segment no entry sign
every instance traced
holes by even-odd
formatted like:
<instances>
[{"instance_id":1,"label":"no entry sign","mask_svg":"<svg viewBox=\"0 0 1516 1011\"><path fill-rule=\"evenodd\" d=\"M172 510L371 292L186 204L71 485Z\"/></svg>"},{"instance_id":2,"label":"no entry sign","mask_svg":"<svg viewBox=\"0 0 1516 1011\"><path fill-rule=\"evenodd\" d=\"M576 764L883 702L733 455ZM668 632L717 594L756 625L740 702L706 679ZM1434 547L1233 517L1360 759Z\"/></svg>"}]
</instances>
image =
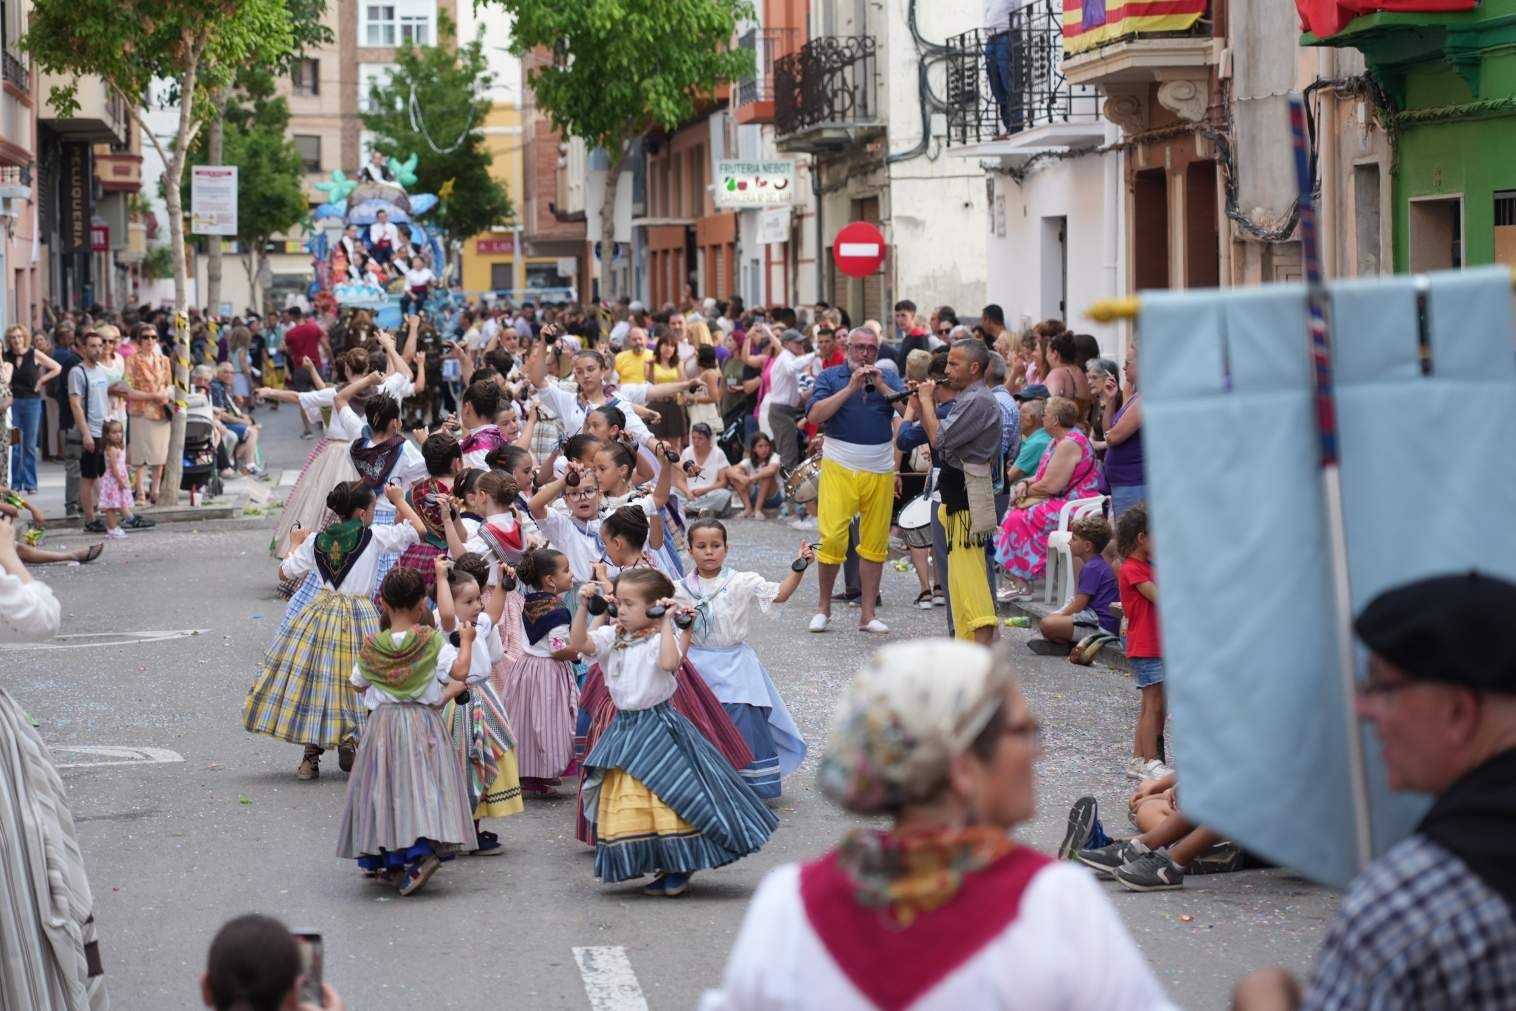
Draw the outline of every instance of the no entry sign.
<instances>
[{"instance_id":1,"label":"no entry sign","mask_svg":"<svg viewBox=\"0 0 1516 1011\"><path fill-rule=\"evenodd\" d=\"M862 278L874 274L885 260L886 246L884 236L876 226L867 222L853 222L843 227L836 235L833 246L833 256L838 269L848 276Z\"/></svg>"}]
</instances>

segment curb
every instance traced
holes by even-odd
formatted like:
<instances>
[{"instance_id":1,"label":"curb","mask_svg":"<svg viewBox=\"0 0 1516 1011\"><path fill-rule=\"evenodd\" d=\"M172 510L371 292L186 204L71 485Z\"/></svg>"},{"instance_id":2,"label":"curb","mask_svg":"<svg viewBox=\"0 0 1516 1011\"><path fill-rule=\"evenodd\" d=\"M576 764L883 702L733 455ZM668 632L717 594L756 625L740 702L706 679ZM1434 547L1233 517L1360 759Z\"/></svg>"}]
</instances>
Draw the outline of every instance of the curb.
<instances>
[{"instance_id":1,"label":"curb","mask_svg":"<svg viewBox=\"0 0 1516 1011\"><path fill-rule=\"evenodd\" d=\"M1032 631L1036 632L1036 623L1043 617L1054 612L1058 609L1037 599L1029 601L1011 601L1000 605L1010 611L1030 618L1033 622ZM1125 672L1131 672L1131 665L1123 649L1116 643L1106 643L1101 649L1094 660L1111 668Z\"/></svg>"},{"instance_id":2,"label":"curb","mask_svg":"<svg viewBox=\"0 0 1516 1011\"><path fill-rule=\"evenodd\" d=\"M233 503L221 503L199 506L151 507L135 510L136 514L160 523L174 523L235 518L240 516L247 503L240 501ZM80 530L85 522L81 516L69 518L48 518L46 529L50 531Z\"/></svg>"}]
</instances>

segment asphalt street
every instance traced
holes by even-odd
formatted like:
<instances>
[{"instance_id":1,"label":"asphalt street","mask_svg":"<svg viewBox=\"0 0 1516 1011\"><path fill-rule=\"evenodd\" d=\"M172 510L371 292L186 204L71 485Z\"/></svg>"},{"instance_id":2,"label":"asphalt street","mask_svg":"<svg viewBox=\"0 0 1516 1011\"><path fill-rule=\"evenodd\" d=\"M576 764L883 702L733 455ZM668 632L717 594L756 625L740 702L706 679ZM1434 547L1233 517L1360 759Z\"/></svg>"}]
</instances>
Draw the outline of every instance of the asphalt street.
<instances>
[{"instance_id":1,"label":"asphalt street","mask_svg":"<svg viewBox=\"0 0 1516 1011\"><path fill-rule=\"evenodd\" d=\"M218 924L244 911L261 911L325 935L327 976L355 1008L691 1008L702 989L717 982L749 897L765 870L821 853L857 822L836 810L814 789L814 768L838 692L878 640L857 633L844 609L826 635L807 635L815 582L754 632L753 641L813 747L804 769L785 782L780 830L760 855L697 877L691 894L676 901L644 898L633 883L605 887L593 879L591 853L573 838L573 799L529 802L525 813L491 825L504 841L502 855L454 860L412 899L362 881L352 863L333 856L346 783L332 756L315 783L294 780L300 749L242 731L241 703L282 612L267 551L271 517L163 525L112 544L94 565L38 569L63 602L65 637L43 646L0 650L0 679L38 719L64 775L88 864L112 1004L130 1010L198 1007L197 977ZM1284 870L1190 878L1182 891L1139 895L1102 886L1174 999L1185 1008L1223 1008L1234 982L1249 969L1276 964L1307 973L1338 898ZM1129 675L1107 668L1080 669L1016 646L1014 653L1033 709L1045 728L1037 817L1019 835L1045 852L1057 847L1069 804L1082 793L1097 795L1111 833L1126 834L1125 800L1132 786L1122 775L1139 700ZM802 535L779 522L734 522L732 563L780 577ZM898 638L942 634L944 612L914 610L915 576L887 568L882 615ZM269 466L296 471L311 443L299 441L293 412L262 413ZM76 533L49 537L52 544L81 544ZM1028 632L1006 628L1018 644Z\"/></svg>"}]
</instances>

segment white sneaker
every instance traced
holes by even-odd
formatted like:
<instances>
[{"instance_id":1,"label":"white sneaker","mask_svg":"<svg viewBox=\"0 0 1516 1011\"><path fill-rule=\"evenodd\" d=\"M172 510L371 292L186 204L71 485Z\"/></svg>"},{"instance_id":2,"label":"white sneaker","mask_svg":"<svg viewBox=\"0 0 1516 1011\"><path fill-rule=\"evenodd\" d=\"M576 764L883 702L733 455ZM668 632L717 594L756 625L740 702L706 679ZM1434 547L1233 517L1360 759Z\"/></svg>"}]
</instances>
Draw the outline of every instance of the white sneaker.
<instances>
[{"instance_id":1,"label":"white sneaker","mask_svg":"<svg viewBox=\"0 0 1516 1011\"><path fill-rule=\"evenodd\" d=\"M814 615L809 624L808 630L813 633L820 633L825 632L828 628L830 620L830 616L819 612Z\"/></svg>"},{"instance_id":2,"label":"white sneaker","mask_svg":"<svg viewBox=\"0 0 1516 1011\"><path fill-rule=\"evenodd\" d=\"M888 626L877 618L873 618L866 624L859 627L860 632L872 634L886 634L890 631Z\"/></svg>"},{"instance_id":3,"label":"white sneaker","mask_svg":"<svg viewBox=\"0 0 1516 1011\"><path fill-rule=\"evenodd\" d=\"M119 540L128 538L125 530L118 526L107 530L105 536L109 539Z\"/></svg>"},{"instance_id":4,"label":"white sneaker","mask_svg":"<svg viewBox=\"0 0 1516 1011\"><path fill-rule=\"evenodd\" d=\"M1162 765L1155 759L1147 759L1133 756L1125 766L1125 774L1127 778L1140 781L1157 778L1153 770L1153 765Z\"/></svg>"},{"instance_id":5,"label":"white sneaker","mask_svg":"<svg viewBox=\"0 0 1516 1011\"><path fill-rule=\"evenodd\" d=\"M789 525L792 529L807 531L814 531L818 529L818 524L816 518L812 517L804 517L790 522Z\"/></svg>"}]
</instances>

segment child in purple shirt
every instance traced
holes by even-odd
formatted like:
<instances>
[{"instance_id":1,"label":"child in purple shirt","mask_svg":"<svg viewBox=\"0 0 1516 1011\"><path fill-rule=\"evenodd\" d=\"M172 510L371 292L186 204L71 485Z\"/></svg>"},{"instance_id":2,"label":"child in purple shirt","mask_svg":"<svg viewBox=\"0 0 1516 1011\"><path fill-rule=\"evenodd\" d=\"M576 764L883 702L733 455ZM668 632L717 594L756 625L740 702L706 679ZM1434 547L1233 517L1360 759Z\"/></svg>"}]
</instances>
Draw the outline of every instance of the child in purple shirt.
<instances>
[{"instance_id":1,"label":"child in purple shirt","mask_svg":"<svg viewBox=\"0 0 1516 1011\"><path fill-rule=\"evenodd\" d=\"M1117 634L1119 623L1109 607L1119 596L1118 580L1102 554L1112 535L1111 527L1102 516L1092 515L1076 520L1070 528L1070 550L1072 555L1082 563L1074 597L1066 607L1043 618L1039 626L1043 636L1051 642L1076 642L1093 633Z\"/></svg>"}]
</instances>

